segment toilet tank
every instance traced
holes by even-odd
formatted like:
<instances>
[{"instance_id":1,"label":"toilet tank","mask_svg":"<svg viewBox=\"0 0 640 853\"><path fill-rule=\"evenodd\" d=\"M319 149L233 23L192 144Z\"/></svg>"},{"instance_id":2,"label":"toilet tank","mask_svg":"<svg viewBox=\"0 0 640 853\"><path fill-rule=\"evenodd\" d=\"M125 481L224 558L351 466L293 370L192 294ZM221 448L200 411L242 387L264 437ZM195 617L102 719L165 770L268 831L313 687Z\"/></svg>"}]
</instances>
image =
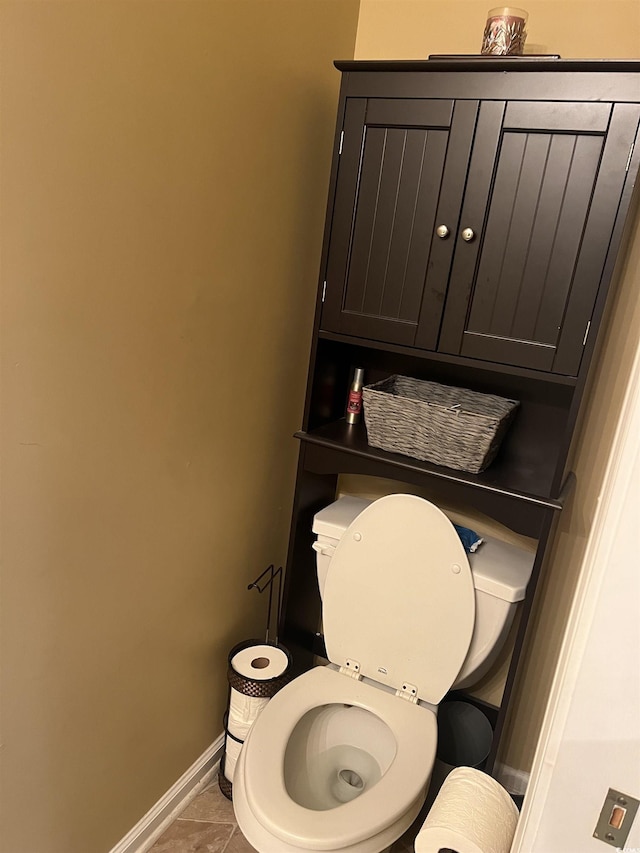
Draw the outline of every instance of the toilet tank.
<instances>
[{"instance_id":1,"label":"toilet tank","mask_svg":"<svg viewBox=\"0 0 640 853\"><path fill-rule=\"evenodd\" d=\"M320 511L314 516L312 531L317 536L312 546L316 554L316 562L319 587L321 599L324 595L324 589L328 568L338 543L347 528L356 517L369 505L371 501L351 496L343 496Z\"/></svg>"},{"instance_id":2,"label":"toilet tank","mask_svg":"<svg viewBox=\"0 0 640 853\"><path fill-rule=\"evenodd\" d=\"M488 670L496 658L508 634L519 602L524 598L536 555L518 546L485 535L478 531L484 541L475 552L467 555L473 578L476 597L476 614L474 630L468 654L453 687L465 688L477 682ZM346 528L372 501L347 495L330 504L315 515L312 529L316 537L311 547L315 550L319 588L322 598L328 569L335 549Z\"/></svg>"}]
</instances>

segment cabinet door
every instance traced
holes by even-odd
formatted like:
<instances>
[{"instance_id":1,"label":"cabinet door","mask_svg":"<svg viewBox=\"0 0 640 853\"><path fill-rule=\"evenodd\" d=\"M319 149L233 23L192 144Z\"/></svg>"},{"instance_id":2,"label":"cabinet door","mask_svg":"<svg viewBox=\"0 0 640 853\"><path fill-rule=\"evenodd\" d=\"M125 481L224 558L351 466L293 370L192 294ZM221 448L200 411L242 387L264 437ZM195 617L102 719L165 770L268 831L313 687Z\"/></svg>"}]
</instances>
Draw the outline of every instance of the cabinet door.
<instances>
[{"instance_id":1,"label":"cabinet door","mask_svg":"<svg viewBox=\"0 0 640 853\"><path fill-rule=\"evenodd\" d=\"M347 101L327 264L325 298L321 322L322 329L399 344L435 349L455 240L434 234L440 223L455 235L478 106L478 101L399 99L353 99Z\"/></svg>"},{"instance_id":2,"label":"cabinet door","mask_svg":"<svg viewBox=\"0 0 640 853\"><path fill-rule=\"evenodd\" d=\"M629 104L492 102L482 104L466 190L439 346L440 351L570 375L577 374L625 178L629 154L638 124L638 106ZM470 241L464 242L465 229L473 230Z\"/></svg>"}]
</instances>

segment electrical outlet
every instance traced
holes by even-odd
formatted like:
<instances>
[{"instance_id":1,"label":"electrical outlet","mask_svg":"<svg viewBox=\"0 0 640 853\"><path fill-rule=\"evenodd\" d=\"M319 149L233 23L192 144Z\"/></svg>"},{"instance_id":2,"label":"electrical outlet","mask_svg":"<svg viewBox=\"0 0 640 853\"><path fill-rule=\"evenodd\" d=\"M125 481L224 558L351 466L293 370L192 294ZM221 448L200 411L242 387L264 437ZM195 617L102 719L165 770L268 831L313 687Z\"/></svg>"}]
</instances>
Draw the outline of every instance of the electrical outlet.
<instances>
[{"instance_id":1,"label":"electrical outlet","mask_svg":"<svg viewBox=\"0 0 640 853\"><path fill-rule=\"evenodd\" d=\"M624 848L630 829L639 807L640 800L613 789L609 789L594 832L593 837L619 849Z\"/></svg>"}]
</instances>

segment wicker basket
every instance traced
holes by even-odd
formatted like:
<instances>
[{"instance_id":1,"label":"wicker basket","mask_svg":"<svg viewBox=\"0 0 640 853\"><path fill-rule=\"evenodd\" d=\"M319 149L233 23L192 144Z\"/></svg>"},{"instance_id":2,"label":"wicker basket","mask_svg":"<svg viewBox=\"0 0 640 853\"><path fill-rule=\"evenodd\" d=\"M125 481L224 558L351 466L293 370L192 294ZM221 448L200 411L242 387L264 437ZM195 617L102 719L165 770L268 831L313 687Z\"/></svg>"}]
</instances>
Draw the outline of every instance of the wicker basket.
<instances>
[{"instance_id":1,"label":"wicker basket","mask_svg":"<svg viewBox=\"0 0 640 853\"><path fill-rule=\"evenodd\" d=\"M451 468L478 474L490 465L519 403L513 400L400 376L392 376L384 380L363 388L364 415L368 436L368 443L372 446Z\"/></svg>"}]
</instances>

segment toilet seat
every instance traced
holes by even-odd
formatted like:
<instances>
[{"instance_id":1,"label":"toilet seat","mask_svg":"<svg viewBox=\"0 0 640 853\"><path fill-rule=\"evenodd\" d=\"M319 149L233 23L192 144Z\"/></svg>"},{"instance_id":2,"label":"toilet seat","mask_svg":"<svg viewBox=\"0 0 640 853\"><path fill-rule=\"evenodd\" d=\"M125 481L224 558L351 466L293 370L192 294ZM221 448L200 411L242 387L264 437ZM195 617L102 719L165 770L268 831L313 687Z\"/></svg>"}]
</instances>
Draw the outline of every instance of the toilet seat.
<instances>
[{"instance_id":1,"label":"toilet seat","mask_svg":"<svg viewBox=\"0 0 640 853\"><path fill-rule=\"evenodd\" d=\"M438 507L415 495L393 494L379 499L365 508L351 523L338 543L327 572L323 603L324 635L328 658L334 663L396 689L408 686L408 692L434 705L439 703L455 681L469 650L475 622L475 592L471 570L464 548L450 521Z\"/></svg>"},{"instance_id":2,"label":"toilet seat","mask_svg":"<svg viewBox=\"0 0 640 853\"><path fill-rule=\"evenodd\" d=\"M341 849L378 834L408 809L409 805L424 796L434 761L437 741L437 721L433 712L372 685L350 678L330 667L317 667L300 676L276 694L261 713L249 733L241 754L245 793L253 815L266 830L286 843L306 849L323 850ZM323 705L344 703L361 707L376 715L388 725L396 740L396 755L387 771L377 783L363 795L330 810L316 811L301 806L291 798L285 786L283 767L285 752L292 732L305 713Z\"/></svg>"}]
</instances>

